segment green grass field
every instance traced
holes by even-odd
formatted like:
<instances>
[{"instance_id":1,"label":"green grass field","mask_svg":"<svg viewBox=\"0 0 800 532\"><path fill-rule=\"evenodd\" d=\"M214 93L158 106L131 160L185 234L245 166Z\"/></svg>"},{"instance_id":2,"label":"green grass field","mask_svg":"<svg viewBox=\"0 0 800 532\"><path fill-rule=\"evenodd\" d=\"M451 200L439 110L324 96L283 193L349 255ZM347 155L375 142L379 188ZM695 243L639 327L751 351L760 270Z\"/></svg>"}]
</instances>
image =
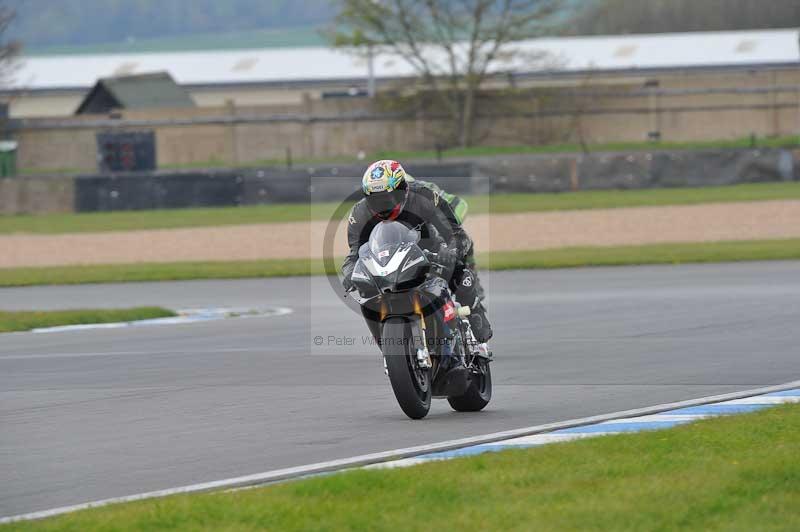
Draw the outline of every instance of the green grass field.
<instances>
[{"instance_id":1,"label":"green grass field","mask_svg":"<svg viewBox=\"0 0 800 532\"><path fill-rule=\"evenodd\" d=\"M788 405L748 414L706 420L666 430L600 437L522 450L511 450L393 470L357 470L249 490L177 496L93 509L41 521L13 524L5 530L134 531L167 530L417 530L421 531L442 530L687 530L796 531L800 526L800 405Z\"/></svg>"},{"instance_id":2,"label":"green grass field","mask_svg":"<svg viewBox=\"0 0 800 532\"><path fill-rule=\"evenodd\" d=\"M581 247L534 251L507 252L479 255L478 260L479 268L492 270L539 269L578 267L752 261L765 260L800 260L800 239L699 243L685 243L608 247ZM334 274L342 261L336 257L331 269L326 270L322 262L299 259L285 259L235 262L187 262L183 263L77 266L34 268L12 268L0 269L0 287L121 282L165 281L203 279L259 278Z\"/></svg>"},{"instance_id":3,"label":"green grass field","mask_svg":"<svg viewBox=\"0 0 800 532\"><path fill-rule=\"evenodd\" d=\"M126 322L175 316L176 314L169 310L157 307L138 307L127 309L86 309L51 311L0 311L0 333L26 331L38 328L86 324Z\"/></svg>"},{"instance_id":4,"label":"green grass field","mask_svg":"<svg viewBox=\"0 0 800 532\"><path fill-rule=\"evenodd\" d=\"M329 220L340 204L334 203L317 203L313 204L288 204L219 208L202 208L101 213L0 216L0 234L24 233L49 234L177 228L323 220ZM501 194L465 197L470 205L470 214L531 212L648 206L681 205L726 202L741 202L783 199L800 199L800 183L782 183L745 184L732 186L615 191L589 191L542 194Z\"/></svg>"}]
</instances>

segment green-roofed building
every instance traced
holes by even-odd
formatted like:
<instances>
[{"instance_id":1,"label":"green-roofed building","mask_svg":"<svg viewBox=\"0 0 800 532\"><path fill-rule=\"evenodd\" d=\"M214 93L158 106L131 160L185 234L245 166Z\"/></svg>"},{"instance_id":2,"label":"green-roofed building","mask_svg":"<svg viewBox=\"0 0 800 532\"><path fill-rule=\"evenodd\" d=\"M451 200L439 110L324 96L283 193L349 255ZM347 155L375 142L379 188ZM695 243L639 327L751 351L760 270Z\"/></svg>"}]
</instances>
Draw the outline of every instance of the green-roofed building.
<instances>
[{"instance_id":1,"label":"green-roofed building","mask_svg":"<svg viewBox=\"0 0 800 532\"><path fill-rule=\"evenodd\" d=\"M105 114L116 109L178 108L185 107L194 107L195 103L187 91L176 83L168 72L157 72L144 74L113 77L100 79L83 100L75 114Z\"/></svg>"}]
</instances>

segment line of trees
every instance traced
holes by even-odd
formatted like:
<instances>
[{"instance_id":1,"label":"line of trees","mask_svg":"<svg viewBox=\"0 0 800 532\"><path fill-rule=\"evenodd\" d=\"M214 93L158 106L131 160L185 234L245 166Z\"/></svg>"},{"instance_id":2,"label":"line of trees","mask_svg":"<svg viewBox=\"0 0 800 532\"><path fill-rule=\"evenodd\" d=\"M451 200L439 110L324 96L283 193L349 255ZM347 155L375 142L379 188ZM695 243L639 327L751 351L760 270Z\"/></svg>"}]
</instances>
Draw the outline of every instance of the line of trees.
<instances>
[{"instance_id":1,"label":"line of trees","mask_svg":"<svg viewBox=\"0 0 800 532\"><path fill-rule=\"evenodd\" d=\"M694 31L716 31L800 27L800 0L595 0L584 5L564 26L564 33L571 35L606 35L637 33L664 33Z\"/></svg>"}]
</instances>

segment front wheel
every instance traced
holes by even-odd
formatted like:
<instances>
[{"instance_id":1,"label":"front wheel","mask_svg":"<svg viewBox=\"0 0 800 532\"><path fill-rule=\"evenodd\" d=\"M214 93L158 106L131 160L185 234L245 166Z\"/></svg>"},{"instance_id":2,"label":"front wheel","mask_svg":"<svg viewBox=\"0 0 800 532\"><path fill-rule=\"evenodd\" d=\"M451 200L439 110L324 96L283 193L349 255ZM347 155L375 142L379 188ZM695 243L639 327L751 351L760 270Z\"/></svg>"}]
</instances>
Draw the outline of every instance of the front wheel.
<instances>
[{"instance_id":1,"label":"front wheel","mask_svg":"<svg viewBox=\"0 0 800 532\"><path fill-rule=\"evenodd\" d=\"M492 395L492 386L491 371L489 362L482 358L479 358L475 361L477 372L471 375L471 382L466 392L462 396L448 397L448 402L454 410L461 412L474 412L482 410L490 402Z\"/></svg>"},{"instance_id":2,"label":"front wheel","mask_svg":"<svg viewBox=\"0 0 800 532\"><path fill-rule=\"evenodd\" d=\"M410 323L400 318L390 318L383 324L382 340L381 344L386 363L388 375L396 398L403 412L412 419L422 419L429 413L431 398L430 369L420 368L418 361Z\"/></svg>"}]
</instances>

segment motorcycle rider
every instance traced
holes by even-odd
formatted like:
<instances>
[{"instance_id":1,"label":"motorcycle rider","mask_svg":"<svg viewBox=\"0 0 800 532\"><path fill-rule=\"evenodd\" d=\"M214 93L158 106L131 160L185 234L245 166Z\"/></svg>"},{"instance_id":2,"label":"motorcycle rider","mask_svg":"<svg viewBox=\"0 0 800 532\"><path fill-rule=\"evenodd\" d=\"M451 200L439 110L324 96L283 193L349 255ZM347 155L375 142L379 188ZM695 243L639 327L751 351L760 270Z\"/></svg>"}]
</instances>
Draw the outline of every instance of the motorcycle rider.
<instances>
[{"instance_id":1,"label":"motorcycle rider","mask_svg":"<svg viewBox=\"0 0 800 532\"><path fill-rule=\"evenodd\" d=\"M473 243L461 224L466 205L460 199L445 193L434 184L409 177L399 162L390 160L380 160L369 166L363 176L361 186L364 197L354 205L348 216L348 239L349 251L342 268L344 289L348 292L354 288L351 275L358 259L359 248L368 241L373 228L382 221L398 221L412 228L420 228L423 238L430 237L439 241L438 262L445 266L445 270L452 273L449 279L449 285L459 303L471 307L470 324L477 341L481 343L482 350L489 352L485 344L493 335L483 302L483 292L475 268ZM380 338L380 325L364 313L374 338ZM458 216L451 206L451 202L458 206Z\"/></svg>"}]
</instances>

